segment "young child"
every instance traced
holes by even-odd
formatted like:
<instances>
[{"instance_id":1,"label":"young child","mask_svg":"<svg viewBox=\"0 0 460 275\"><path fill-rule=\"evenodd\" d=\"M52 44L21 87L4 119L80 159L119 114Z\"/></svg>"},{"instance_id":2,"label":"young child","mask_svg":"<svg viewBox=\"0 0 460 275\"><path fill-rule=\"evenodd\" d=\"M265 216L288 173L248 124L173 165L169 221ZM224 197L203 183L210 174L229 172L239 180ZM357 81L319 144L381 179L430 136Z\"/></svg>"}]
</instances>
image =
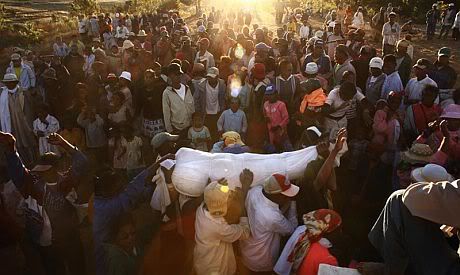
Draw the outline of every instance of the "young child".
<instances>
[{"instance_id":1,"label":"young child","mask_svg":"<svg viewBox=\"0 0 460 275\"><path fill-rule=\"evenodd\" d=\"M305 94L302 99L299 110L301 116L300 123L307 126L316 125L321 116L320 113L325 102L327 97L322 89L321 84L319 80L314 78L310 78L300 84L301 91L306 93Z\"/></svg>"},{"instance_id":2,"label":"young child","mask_svg":"<svg viewBox=\"0 0 460 275\"><path fill-rule=\"evenodd\" d=\"M112 95L111 102L111 109L109 110L108 119L111 125L115 126L119 125L124 124L130 120L131 118L131 113L129 109L126 104L122 103L125 102L125 98L124 94L120 92L117 92Z\"/></svg>"},{"instance_id":3,"label":"young child","mask_svg":"<svg viewBox=\"0 0 460 275\"><path fill-rule=\"evenodd\" d=\"M270 84L266 87L265 94L267 100L264 104L264 116L266 120L267 126L269 133L270 144L277 148L274 150L280 152L287 151L291 151L293 148L289 140L287 133L287 125L289 121L289 117L285 103L278 99L276 90L274 85Z\"/></svg>"},{"instance_id":4,"label":"young child","mask_svg":"<svg viewBox=\"0 0 460 275\"><path fill-rule=\"evenodd\" d=\"M238 97L232 97L230 101L230 109L225 110L221 115L217 122L217 126L219 135L220 137L224 132L233 131L238 132L241 136L245 136L247 131L247 119L245 114L240 108L240 102Z\"/></svg>"},{"instance_id":5,"label":"young child","mask_svg":"<svg viewBox=\"0 0 460 275\"><path fill-rule=\"evenodd\" d=\"M55 117L49 114L47 110L47 106L44 105L39 107L37 114L38 118L33 122L33 130L35 134L38 138L39 144L39 152L41 156L48 152L52 152L58 154L59 154L58 148L48 143L47 137L49 134L58 132L60 127L59 122Z\"/></svg>"},{"instance_id":6,"label":"young child","mask_svg":"<svg viewBox=\"0 0 460 275\"><path fill-rule=\"evenodd\" d=\"M197 150L208 152L210 147L211 137L209 130L206 126L203 125L203 114L199 112L195 112L192 116L193 123L192 127L189 128L188 135L188 139L191 140L192 147Z\"/></svg>"},{"instance_id":7,"label":"young child","mask_svg":"<svg viewBox=\"0 0 460 275\"><path fill-rule=\"evenodd\" d=\"M95 108L91 106L84 108L77 118L77 123L85 129L86 146L91 156L95 158L98 162L98 164L103 164L106 158L106 152L107 140L105 131L104 126L104 121L96 112Z\"/></svg>"},{"instance_id":8,"label":"young child","mask_svg":"<svg viewBox=\"0 0 460 275\"><path fill-rule=\"evenodd\" d=\"M130 180L133 178L143 170L145 166L142 156L142 149L143 143L141 138L134 135L132 127L129 125L125 125L121 127L122 137L121 142L122 150L121 155L126 154L126 168L128 179Z\"/></svg>"},{"instance_id":9,"label":"young child","mask_svg":"<svg viewBox=\"0 0 460 275\"><path fill-rule=\"evenodd\" d=\"M108 134L109 137L108 142L108 152L109 152L108 156L110 161L112 161L112 166L119 175L124 177L126 174L126 154L124 151L125 148L122 145L122 140L123 138L119 127L114 127L109 129Z\"/></svg>"}]
</instances>

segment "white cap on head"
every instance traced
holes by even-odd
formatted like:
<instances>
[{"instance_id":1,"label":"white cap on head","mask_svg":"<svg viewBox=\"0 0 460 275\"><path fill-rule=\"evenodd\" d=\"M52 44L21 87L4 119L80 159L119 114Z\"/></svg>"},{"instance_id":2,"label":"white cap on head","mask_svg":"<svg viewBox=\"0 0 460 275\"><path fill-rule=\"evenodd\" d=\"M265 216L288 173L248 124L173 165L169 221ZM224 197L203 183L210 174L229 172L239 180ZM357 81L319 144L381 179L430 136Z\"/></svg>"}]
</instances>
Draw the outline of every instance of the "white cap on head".
<instances>
[{"instance_id":1,"label":"white cap on head","mask_svg":"<svg viewBox=\"0 0 460 275\"><path fill-rule=\"evenodd\" d=\"M382 69L383 67L383 60L379 57L375 57L371 59L369 63L369 67L371 68L375 68Z\"/></svg>"},{"instance_id":2,"label":"white cap on head","mask_svg":"<svg viewBox=\"0 0 460 275\"><path fill-rule=\"evenodd\" d=\"M314 62L310 62L306 64L305 73L308 74L314 74L318 73L318 65Z\"/></svg>"},{"instance_id":3,"label":"white cap on head","mask_svg":"<svg viewBox=\"0 0 460 275\"><path fill-rule=\"evenodd\" d=\"M120 78L127 79L125 80L131 81L131 73L126 71L123 71L120 76Z\"/></svg>"}]
</instances>

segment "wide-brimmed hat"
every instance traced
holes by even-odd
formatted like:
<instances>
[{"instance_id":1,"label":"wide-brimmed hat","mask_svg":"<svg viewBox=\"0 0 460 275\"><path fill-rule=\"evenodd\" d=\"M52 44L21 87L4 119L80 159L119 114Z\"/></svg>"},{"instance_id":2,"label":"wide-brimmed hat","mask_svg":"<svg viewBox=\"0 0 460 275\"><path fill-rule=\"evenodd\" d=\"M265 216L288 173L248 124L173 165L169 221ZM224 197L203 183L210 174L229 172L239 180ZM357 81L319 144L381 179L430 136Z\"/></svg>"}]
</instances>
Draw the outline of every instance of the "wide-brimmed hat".
<instances>
[{"instance_id":1,"label":"wide-brimmed hat","mask_svg":"<svg viewBox=\"0 0 460 275\"><path fill-rule=\"evenodd\" d=\"M139 37L146 37L147 35L145 31L146 30L140 30L137 35Z\"/></svg>"},{"instance_id":2,"label":"wide-brimmed hat","mask_svg":"<svg viewBox=\"0 0 460 275\"><path fill-rule=\"evenodd\" d=\"M426 144L418 143L414 143L409 150L405 151L401 153L401 157L403 160L412 164L425 164L430 162L431 158L431 157L434 153L430 146Z\"/></svg>"},{"instance_id":3,"label":"wide-brimmed hat","mask_svg":"<svg viewBox=\"0 0 460 275\"><path fill-rule=\"evenodd\" d=\"M131 81L131 73L126 71L123 71L119 77L120 78L130 81Z\"/></svg>"},{"instance_id":4,"label":"wide-brimmed hat","mask_svg":"<svg viewBox=\"0 0 460 275\"><path fill-rule=\"evenodd\" d=\"M125 40L123 43L122 49L125 50L131 48L135 47L134 46L133 42L132 42L129 40Z\"/></svg>"},{"instance_id":5,"label":"wide-brimmed hat","mask_svg":"<svg viewBox=\"0 0 460 275\"><path fill-rule=\"evenodd\" d=\"M411 174L412 179L416 181L417 182L434 182L434 183L443 181L447 181L451 182L455 179L447 172L445 168L439 165L435 164L428 164L423 167L417 168L412 171Z\"/></svg>"},{"instance_id":6,"label":"wide-brimmed hat","mask_svg":"<svg viewBox=\"0 0 460 275\"><path fill-rule=\"evenodd\" d=\"M2 82L18 82L18 78L17 78L16 74L10 73L8 73L4 75Z\"/></svg>"},{"instance_id":7,"label":"wide-brimmed hat","mask_svg":"<svg viewBox=\"0 0 460 275\"><path fill-rule=\"evenodd\" d=\"M298 193L300 188L297 186L291 183L285 175L277 174L273 174L265 180L263 187L264 191L269 194L282 194L289 197L294 197Z\"/></svg>"},{"instance_id":8,"label":"wide-brimmed hat","mask_svg":"<svg viewBox=\"0 0 460 275\"><path fill-rule=\"evenodd\" d=\"M460 119L460 105L456 104L449 104L444 110L441 116L441 118L450 119Z\"/></svg>"}]
</instances>

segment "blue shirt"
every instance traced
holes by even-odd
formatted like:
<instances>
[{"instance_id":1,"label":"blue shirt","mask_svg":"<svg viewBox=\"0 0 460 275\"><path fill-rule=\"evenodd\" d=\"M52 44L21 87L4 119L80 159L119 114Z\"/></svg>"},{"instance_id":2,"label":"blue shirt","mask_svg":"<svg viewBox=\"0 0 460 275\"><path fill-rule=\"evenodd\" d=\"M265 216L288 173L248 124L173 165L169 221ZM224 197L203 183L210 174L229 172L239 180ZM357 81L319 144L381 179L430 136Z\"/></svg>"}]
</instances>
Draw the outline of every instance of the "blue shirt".
<instances>
[{"instance_id":1,"label":"blue shirt","mask_svg":"<svg viewBox=\"0 0 460 275\"><path fill-rule=\"evenodd\" d=\"M242 110L238 110L234 113L231 109L226 109L221 115L217 122L217 125L218 131L222 131L225 132L229 131L233 131L237 132L241 134L246 133L247 129L247 119L245 114Z\"/></svg>"}]
</instances>

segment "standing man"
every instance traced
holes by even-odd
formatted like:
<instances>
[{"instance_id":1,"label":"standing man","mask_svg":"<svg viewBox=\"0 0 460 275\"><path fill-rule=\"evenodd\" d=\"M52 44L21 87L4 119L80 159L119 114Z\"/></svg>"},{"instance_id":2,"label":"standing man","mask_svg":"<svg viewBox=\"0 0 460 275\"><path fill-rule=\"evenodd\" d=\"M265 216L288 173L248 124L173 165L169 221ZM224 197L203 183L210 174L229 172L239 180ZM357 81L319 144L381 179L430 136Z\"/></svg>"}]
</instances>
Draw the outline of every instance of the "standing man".
<instances>
[{"instance_id":1,"label":"standing man","mask_svg":"<svg viewBox=\"0 0 460 275\"><path fill-rule=\"evenodd\" d=\"M188 133L188 129L191 124L192 115L195 111L194 100L193 96L189 87L181 83L181 76L183 72L180 65L176 63L173 63L168 66L168 77L171 84L163 92L162 100L164 121L165 127L167 132L180 135L180 137L186 139Z\"/></svg>"},{"instance_id":2,"label":"standing man","mask_svg":"<svg viewBox=\"0 0 460 275\"><path fill-rule=\"evenodd\" d=\"M219 118L221 113L226 109L225 103L226 91L226 86L224 80L219 78L219 70L215 67L210 67L207 72L206 79L197 85L197 90L194 94L195 110L204 114L205 125L210 131L213 141L216 141L217 137L217 122Z\"/></svg>"},{"instance_id":3,"label":"standing man","mask_svg":"<svg viewBox=\"0 0 460 275\"><path fill-rule=\"evenodd\" d=\"M430 74L432 78L437 84L440 90L449 89L453 89L457 79L457 72L450 65L451 48L445 47L438 50L438 57L434 64L433 70Z\"/></svg>"},{"instance_id":4,"label":"standing man","mask_svg":"<svg viewBox=\"0 0 460 275\"><path fill-rule=\"evenodd\" d=\"M456 16L454 7L455 5L454 3L450 3L448 6L448 9L443 12L442 17L442 25L441 30L439 35L439 39L442 39L443 33L444 35L444 39L447 39L449 32L452 27Z\"/></svg>"},{"instance_id":5,"label":"standing man","mask_svg":"<svg viewBox=\"0 0 460 275\"><path fill-rule=\"evenodd\" d=\"M292 199L299 191L299 187L292 184L284 175L278 174L273 174L265 180L264 184L253 187L248 193L245 203L251 230L251 235L249 239L240 242L242 260L245 266L250 270L254 272L271 272L278 259L280 252L280 241L282 236L288 236L292 234L297 227L296 204Z\"/></svg>"},{"instance_id":6,"label":"standing man","mask_svg":"<svg viewBox=\"0 0 460 275\"><path fill-rule=\"evenodd\" d=\"M400 34L401 30L400 25L396 22L395 21L396 17L396 13L395 12L391 12L388 17L388 22L386 22L383 26L382 30L383 42L383 56L394 53L396 44L397 42L400 38Z\"/></svg>"},{"instance_id":7,"label":"standing man","mask_svg":"<svg viewBox=\"0 0 460 275\"><path fill-rule=\"evenodd\" d=\"M342 79L344 72L349 71L356 75L356 73L355 69L351 63L351 59L348 52L348 47L342 44L339 44L335 49L334 55L335 63L336 63L334 67L333 74L333 85L340 85L342 81Z\"/></svg>"},{"instance_id":8,"label":"standing man","mask_svg":"<svg viewBox=\"0 0 460 275\"><path fill-rule=\"evenodd\" d=\"M434 37L436 29L436 25L439 20L440 16L439 12L437 9L437 5L436 3L432 5L432 9L429 10L426 14L426 21L427 27L426 25L427 40L431 40Z\"/></svg>"},{"instance_id":9,"label":"standing man","mask_svg":"<svg viewBox=\"0 0 460 275\"><path fill-rule=\"evenodd\" d=\"M398 40L397 46L396 53L395 51L396 63L396 69L398 72L401 79L402 84L405 86L409 80L410 78L412 67L412 60L409 54L408 53L408 47L410 46L410 42L404 39L399 41Z\"/></svg>"},{"instance_id":10,"label":"standing man","mask_svg":"<svg viewBox=\"0 0 460 275\"><path fill-rule=\"evenodd\" d=\"M405 88L405 105L409 105L417 103L422 100L422 93L426 86L433 86L437 87L436 82L429 77L427 73L428 71L428 67L432 65L427 59L419 59L413 67L414 69L414 73L415 77L409 80L409 81Z\"/></svg>"},{"instance_id":11,"label":"standing man","mask_svg":"<svg viewBox=\"0 0 460 275\"><path fill-rule=\"evenodd\" d=\"M27 165L31 165L36 160L38 146L37 146L35 136L33 132L32 124L34 119L33 105L30 97L30 93L26 93L22 87L18 85L19 81L15 73L6 73L2 81L6 85L1 89L0 98L0 128L2 132L10 133L16 137L16 149L21 157L22 161Z\"/></svg>"},{"instance_id":12,"label":"standing man","mask_svg":"<svg viewBox=\"0 0 460 275\"><path fill-rule=\"evenodd\" d=\"M11 61L10 66L6 69L6 74L15 74L19 82L20 87L25 91L29 90L34 88L36 83L36 78L34 73L32 69L27 65L22 62L21 57L18 53L15 53L11 55Z\"/></svg>"},{"instance_id":13,"label":"standing man","mask_svg":"<svg viewBox=\"0 0 460 275\"><path fill-rule=\"evenodd\" d=\"M198 63L202 63L205 67L207 69L215 66L215 62L214 57L208 50L209 46L210 46L210 42L208 38L201 38L198 42L198 46L199 50L196 54L195 61L193 62Z\"/></svg>"}]
</instances>

